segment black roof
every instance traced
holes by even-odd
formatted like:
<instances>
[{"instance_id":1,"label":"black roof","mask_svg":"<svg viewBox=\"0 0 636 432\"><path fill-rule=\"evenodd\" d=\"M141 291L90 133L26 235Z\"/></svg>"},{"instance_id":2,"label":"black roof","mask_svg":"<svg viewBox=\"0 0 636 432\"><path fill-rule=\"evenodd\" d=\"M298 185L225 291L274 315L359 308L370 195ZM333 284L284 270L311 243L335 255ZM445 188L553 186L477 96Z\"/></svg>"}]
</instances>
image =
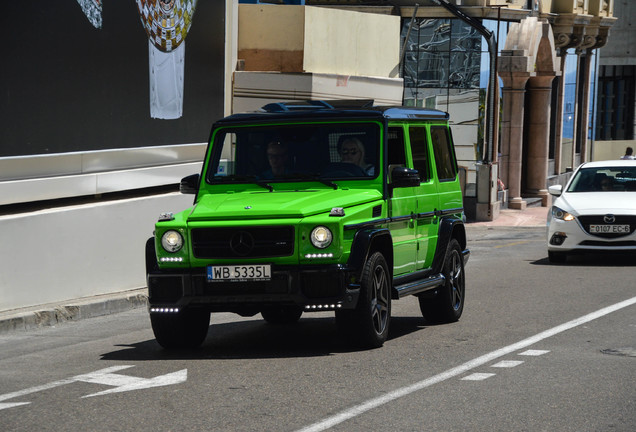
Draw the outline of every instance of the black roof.
<instances>
[{"instance_id":1,"label":"black roof","mask_svg":"<svg viewBox=\"0 0 636 432\"><path fill-rule=\"evenodd\" d=\"M229 124L252 123L259 123L279 121L294 121L336 119L340 120L344 118L358 120L362 119L377 120L389 119L394 120L404 119L417 120L447 120L449 117L448 113L438 110L414 107L396 106L373 106L373 100L340 100L338 101L319 101L285 102L273 103L266 105L256 112L233 114L218 121L216 125L225 126Z\"/></svg>"}]
</instances>

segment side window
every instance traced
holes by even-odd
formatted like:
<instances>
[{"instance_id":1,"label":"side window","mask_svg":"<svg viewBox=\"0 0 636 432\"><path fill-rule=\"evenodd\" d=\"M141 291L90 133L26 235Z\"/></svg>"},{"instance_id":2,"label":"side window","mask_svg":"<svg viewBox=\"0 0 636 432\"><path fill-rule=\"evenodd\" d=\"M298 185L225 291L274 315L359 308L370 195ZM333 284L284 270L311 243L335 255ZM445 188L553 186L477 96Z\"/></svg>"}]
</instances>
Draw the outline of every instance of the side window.
<instances>
[{"instance_id":1,"label":"side window","mask_svg":"<svg viewBox=\"0 0 636 432\"><path fill-rule=\"evenodd\" d=\"M426 182L430 180L430 176L428 146L426 128L422 126L409 127L409 135L414 168L418 170L420 177L420 182Z\"/></svg>"},{"instance_id":2,"label":"side window","mask_svg":"<svg viewBox=\"0 0 636 432\"><path fill-rule=\"evenodd\" d=\"M393 165L406 166L406 156L404 142L404 135L402 127L388 127L388 166Z\"/></svg>"},{"instance_id":3,"label":"side window","mask_svg":"<svg viewBox=\"0 0 636 432\"><path fill-rule=\"evenodd\" d=\"M438 178L441 181L455 180L457 174L456 163L447 127L443 126L433 126L431 129L431 136Z\"/></svg>"}]
</instances>

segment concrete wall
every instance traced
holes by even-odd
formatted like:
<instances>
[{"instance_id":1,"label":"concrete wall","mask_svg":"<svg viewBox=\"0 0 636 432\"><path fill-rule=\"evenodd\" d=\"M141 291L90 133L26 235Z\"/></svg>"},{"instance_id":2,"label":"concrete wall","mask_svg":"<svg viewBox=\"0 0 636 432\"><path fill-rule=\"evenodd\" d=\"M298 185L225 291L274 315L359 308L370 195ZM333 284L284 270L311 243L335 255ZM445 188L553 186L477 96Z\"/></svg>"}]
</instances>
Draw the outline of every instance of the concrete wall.
<instances>
[{"instance_id":1,"label":"concrete wall","mask_svg":"<svg viewBox=\"0 0 636 432\"><path fill-rule=\"evenodd\" d=\"M268 71L325 73L352 76L398 77L400 30L400 17L314 7L240 4L239 9L238 58L244 61L244 71Z\"/></svg>"},{"instance_id":2,"label":"concrete wall","mask_svg":"<svg viewBox=\"0 0 636 432\"><path fill-rule=\"evenodd\" d=\"M304 57L303 67L305 71L317 73L333 73L341 75L383 77L398 77L398 72L400 45L400 17L347 11L326 8L306 7Z\"/></svg>"},{"instance_id":3,"label":"concrete wall","mask_svg":"<svg viewBox=\"0 0 636 432\"><path fill-rule=\"evenodd\" d=\"M174 193L155 196L81 205L0 216L0 236L3 246L0 263L0 311L8 310L102 294L124 291L146 286L145 277L144 248L146 239L152 236L155 221L161 212L182 210L192 205L193 196Z\"/></svg>"},{"instance_id":4,"label":"concrete wall","mask_svg":"<svg viewBox=\"0 0 636 432\"><path fill-rule=\"evenodd\" d=\"M614 2L614 16L618 18L617 22L613 25L606 45L599 50L599 65L636 65L636 29L634 29L634 23L636 20L636 2L623 0Z\"/></svg>"},{"instance_id":5,"label":"concrete wall","mask_svg":"<svg viewBox=\"0 0 636 432\"><path fill-rule=\"evenodd\" d=\"M234 85L234 98L233 107L235 113L253 111L271 102L317 99L323 100L338 99L374 99L377 105L400 105L402 98L403 82L401 78L388 78L348 76L329 74L262 72L244 72L235 72Z\"/></svg>"}]
</instances>

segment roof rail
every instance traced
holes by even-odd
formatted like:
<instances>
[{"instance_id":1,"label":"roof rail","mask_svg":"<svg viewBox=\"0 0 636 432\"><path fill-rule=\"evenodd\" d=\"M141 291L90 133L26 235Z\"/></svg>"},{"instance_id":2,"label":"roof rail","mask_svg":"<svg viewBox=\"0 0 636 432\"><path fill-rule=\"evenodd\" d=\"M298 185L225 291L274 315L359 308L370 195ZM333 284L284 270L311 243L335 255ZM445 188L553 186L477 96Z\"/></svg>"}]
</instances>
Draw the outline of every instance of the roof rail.
<instances>
[{"instance_id":1,"label":"roof rail","mask_svg":"<svg viewBox=\"0 0 636 432\"><path fill-rule=\"evenodd\" d=\"M265 105L260 109L266 112L283 112L309 110L324 109L360 108L368 108L372 107L374 103L374 99L354 99L350 100L331 100L327 101L321 100L292 101L288 102L276 102Z\"/></svg>"}]
</instances>

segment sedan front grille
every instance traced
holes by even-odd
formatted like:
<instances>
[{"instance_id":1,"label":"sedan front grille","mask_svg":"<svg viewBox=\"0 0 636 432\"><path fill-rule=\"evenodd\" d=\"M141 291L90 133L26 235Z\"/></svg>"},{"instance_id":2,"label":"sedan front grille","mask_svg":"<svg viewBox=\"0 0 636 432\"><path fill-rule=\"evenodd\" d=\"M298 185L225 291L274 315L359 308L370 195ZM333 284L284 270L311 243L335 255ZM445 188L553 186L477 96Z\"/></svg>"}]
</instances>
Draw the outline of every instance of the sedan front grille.
<instances>
[{"instance_id":1,"label":"sedan front grille","mask_svg":"<svg viewBox=\"0 0 636 432\"><path fill-rule=\"evenodd\" d=\"M213 258L260 258L290 256L294 251L294 228L290 226L261 226L253 227L194 228L191 232L194 254L196 258L208 259Z\"/></svg>"},{"instance_id":2,"label":"sedan front grille","mask_svg":"<svg viewBox=\"0 0 636 432\"><path fill-rule=\"evenodd\" d=\"M582 226L587 233L594 236L602 238L615 238L625 236L633 233L636 228L636 216L626 215L614 215L614 221L610 224L605 219L606 215L595 215L591 216L581 216L578 218ZM590 232L590 225L629 225L630 229L628 233L594 233Z\"/></svg>"}]
</instances>

